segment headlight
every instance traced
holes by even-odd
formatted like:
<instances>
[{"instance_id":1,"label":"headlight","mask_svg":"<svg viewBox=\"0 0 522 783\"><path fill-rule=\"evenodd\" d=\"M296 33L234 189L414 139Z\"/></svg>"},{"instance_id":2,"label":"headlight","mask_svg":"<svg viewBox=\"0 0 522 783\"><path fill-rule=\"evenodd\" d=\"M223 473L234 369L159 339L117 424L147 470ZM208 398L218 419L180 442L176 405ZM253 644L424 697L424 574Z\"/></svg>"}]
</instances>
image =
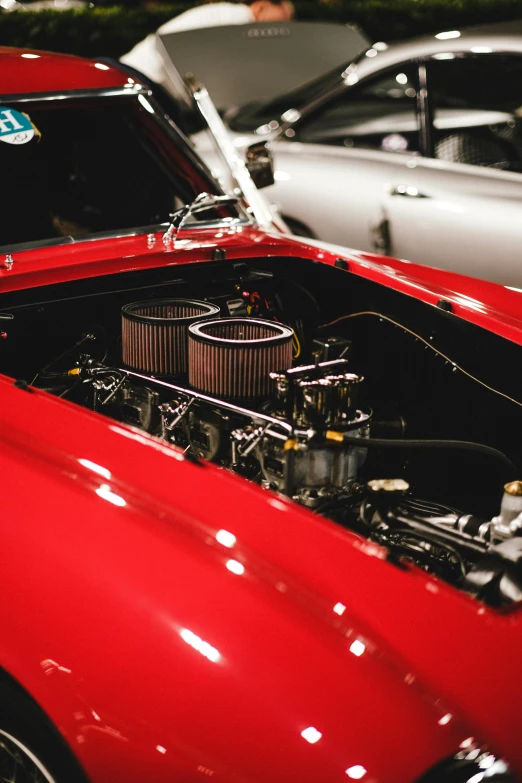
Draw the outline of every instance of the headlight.
<instances>
[{"instance_id":1,"label":"headlight","mask_svg":"<svg viewBox=\"0 0 522 783\"><path fill-rule=\"evenodd\" d=\"M417 782L419 783L515 783L515 778L506 762L489 752L470 743L470 746L438 764Z\"/></svg>"}]
</instances>

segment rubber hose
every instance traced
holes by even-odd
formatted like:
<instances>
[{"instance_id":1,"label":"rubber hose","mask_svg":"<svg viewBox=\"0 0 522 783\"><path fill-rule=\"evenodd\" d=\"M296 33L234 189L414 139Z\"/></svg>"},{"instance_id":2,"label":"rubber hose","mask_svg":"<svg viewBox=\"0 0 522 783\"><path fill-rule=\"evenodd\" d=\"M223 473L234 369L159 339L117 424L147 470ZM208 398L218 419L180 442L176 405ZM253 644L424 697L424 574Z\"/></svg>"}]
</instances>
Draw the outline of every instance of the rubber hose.
<instances>
[{"instance_id":1,"label":"rubber hose","mask_svg":"<svg viewBox=\"0 0 522 783\"><path fill-rule=\"evenodd\" d=\"M509 457L499 450L483 444L472 442L456 440L414 439L388 439L362 438L344 435L343 442L361 448L369 448L422 449L440 449L449 450L472 451L491 457L504 464L516 476L518 472L517 466L509 459Z\"/></svg>"}]
</instances>

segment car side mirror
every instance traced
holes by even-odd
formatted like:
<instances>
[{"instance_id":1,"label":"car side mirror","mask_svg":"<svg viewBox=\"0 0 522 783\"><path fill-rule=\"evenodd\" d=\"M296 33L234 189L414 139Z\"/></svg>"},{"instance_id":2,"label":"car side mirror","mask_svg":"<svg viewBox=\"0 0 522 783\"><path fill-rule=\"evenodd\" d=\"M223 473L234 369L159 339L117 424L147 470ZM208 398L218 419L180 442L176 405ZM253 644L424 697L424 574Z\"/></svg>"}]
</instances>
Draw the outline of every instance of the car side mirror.
<instances>
[{"instance_id":1,"label":"car side mirror","mask_svg":"<svg viewBox=\"0 0 522 783\"><path fill-rule=\"evenodd\" d=\"M255 185L260 189L274 184L274 163L272 153L268 142L256 142L247 148L246 157L246 166Z\"/></svg>"}]
</instances>

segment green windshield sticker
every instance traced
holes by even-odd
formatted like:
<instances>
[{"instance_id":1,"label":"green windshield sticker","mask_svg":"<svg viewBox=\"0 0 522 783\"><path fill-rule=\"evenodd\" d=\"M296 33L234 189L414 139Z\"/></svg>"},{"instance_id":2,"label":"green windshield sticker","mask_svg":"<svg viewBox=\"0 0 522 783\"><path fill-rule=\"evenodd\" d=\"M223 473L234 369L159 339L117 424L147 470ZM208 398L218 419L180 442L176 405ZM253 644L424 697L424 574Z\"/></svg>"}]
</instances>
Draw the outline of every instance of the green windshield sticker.
<instances>
[{"instance_id":1,"label":"green windshield sticker","mask_svg":"<svg viewBox=\"0 0 522 783\"><path fill-rule=\"evenodd\" d=\"M2 106L0 106L0 141L12 144L24 144L30 141L34 136L35 130L28 116L14 109Z\"/></svg>"}]
</instances>

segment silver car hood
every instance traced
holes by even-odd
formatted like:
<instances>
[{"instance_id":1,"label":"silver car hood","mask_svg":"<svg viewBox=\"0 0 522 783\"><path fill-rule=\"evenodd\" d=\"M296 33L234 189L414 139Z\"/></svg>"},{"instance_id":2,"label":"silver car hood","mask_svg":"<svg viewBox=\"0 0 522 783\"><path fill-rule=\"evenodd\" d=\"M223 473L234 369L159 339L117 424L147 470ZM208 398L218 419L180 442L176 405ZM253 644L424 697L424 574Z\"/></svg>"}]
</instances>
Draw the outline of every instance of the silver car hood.
<instances>
[{"instance_id":1,"label":"silver car hood","mask_svg":"<svg viewBox=\"0 0 522 783\"><path fill-rule=\"evenodd\" d=\"M187 73L192 73L204 84L220 112L253 101L267 101L315 77L320 73L334 69L341 63L350 61L369 46L368 40L360 30L351 26L334 23L290 22L286 23L261 23L216 27L159 35L161 53L172 84L168 88L175 94L179 94L182 82Z\"/></svg>"}]
</instances>

